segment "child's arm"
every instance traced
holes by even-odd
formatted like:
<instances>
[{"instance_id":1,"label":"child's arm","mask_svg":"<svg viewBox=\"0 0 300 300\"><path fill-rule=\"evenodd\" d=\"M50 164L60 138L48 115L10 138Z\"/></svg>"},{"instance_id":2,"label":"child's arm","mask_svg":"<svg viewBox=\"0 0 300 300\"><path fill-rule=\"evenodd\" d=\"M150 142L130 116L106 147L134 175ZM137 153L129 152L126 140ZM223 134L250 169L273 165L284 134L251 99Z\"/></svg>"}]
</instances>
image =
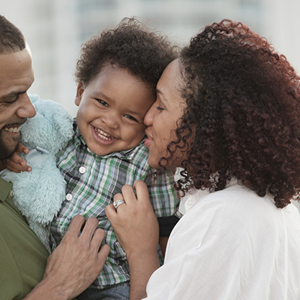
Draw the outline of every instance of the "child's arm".
<instances>
[{"instance_id":1,"label":"child's arm","mask_svg":"<svg viewBox=\"0 0 300 300\"><path fill-rule=\"evenodd\" d=\"M29 151L29 149L22 144L20 142L16 150L10 158L8 159L7 164L7 169L10 171L17 173L24 171L30 172L32 169L31 167L27 165L27 162L18 154L21 152L25 153L26 155Z\"/></svg>"},{"instance_id":2,"label":"child's arm","mask_svg":"<svg viewBox=\"0 0 300 300\"><path fill-rule=\"evenodd\" d=\"M165 257L165 252L168 240L172 230L175 226L179 220L179 217L172 215L173 216L163 217L158 217L159 229L159 242L163 256Z\"/></svg>"},{"instance_id":3,"label":"child's arm","mask_svg":"<svg viewBox=\"0 0 300 300\"><path fill-rule=\"evenodd\" d=\"M1 171L7 168L7 160L6 159L1 161L0 162L0 171Z\"/></svg>"},{"instance_id":4,"label":"child's arm","mask_svg":"<svg viewBox=\"0 0 300 300\"><path fill-rule=\"evenodd\" d=\"M147 176L145 181L148 187L150 200L153 206L155 213L158 218L159 226L159 241L160 247L164 257L168 240L172 230L176 224L179 220L180 216L177 216L177 209L179 201L179 198L173 184L174 183L173 176L169 171L165 171L165 172L155 177L153 176Z\"/></svg>"}]
</instances>

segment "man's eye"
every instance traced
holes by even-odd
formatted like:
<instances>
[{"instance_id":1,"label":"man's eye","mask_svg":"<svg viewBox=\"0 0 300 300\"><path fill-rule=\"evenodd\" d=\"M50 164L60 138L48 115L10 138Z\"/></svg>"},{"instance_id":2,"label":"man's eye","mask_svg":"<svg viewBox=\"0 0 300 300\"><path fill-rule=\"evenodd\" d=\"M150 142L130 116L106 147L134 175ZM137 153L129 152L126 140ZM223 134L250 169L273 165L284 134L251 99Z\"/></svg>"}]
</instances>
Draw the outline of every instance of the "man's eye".
<instances>
[{"instance_id":1,"label":"man's eye","mask_svg":"<svg viewBox=\"0 0 300 300\"><path fill-rule=\"evenodd\" d=\"M164 110L165 109L159 106L157 106L156 109L160 111Z\"/></svg>"},{"instance_id":2,"label":"man's eye","mask_svg":"<svg viewBox=\"0 0 300 300\"><path fill-rule=\"evenodd\" d=\"M14 97L7 99L6 102L8 104L12 104L16 102L17 102L17 101L19 98L19 94Z\"/></svg>"},{"instance_id":3,"label":"man's eye","mask_svg":"<svg viewBox=\"0 0 300 300\"><path fill-rule=\"evenodd\" d=\"M124 114L124 117L134 121L137 122L138 122L136 118L135 120L135 118L131 116L126 114L125 116Z\"/></svg>"}]
</instances>

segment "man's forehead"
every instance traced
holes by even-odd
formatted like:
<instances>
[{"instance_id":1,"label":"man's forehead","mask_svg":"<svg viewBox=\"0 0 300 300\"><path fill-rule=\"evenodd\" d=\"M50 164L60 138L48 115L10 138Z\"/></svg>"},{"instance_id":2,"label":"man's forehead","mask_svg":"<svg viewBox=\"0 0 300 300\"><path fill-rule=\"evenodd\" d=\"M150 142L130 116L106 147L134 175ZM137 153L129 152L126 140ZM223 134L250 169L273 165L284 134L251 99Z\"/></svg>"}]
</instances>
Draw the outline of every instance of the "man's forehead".
<instances>
[{"instance_id":1,"label":"man's forehead","mask_svg":"<svg viewBox=\"0 0 300 300\"><path fill-rule=\"evenodd\" d=\"M29 53L27 47L21 51L13 52L12 53L0 54L0 97L10 97L19 93L25 92L31 85L34 79L32 67L31 54Z\"/></svg>"},{"instance_id":2,"label":"man's forehead","mask_svg":"<svg viewBox=\"0 0 300 300\"><path fill-rule=\"evenodd\" d=\"M27 51L30 56L31 57L32 57L32 53L28 43L27 44L27 40L26 42L25 40L26 46L24 50L28 50Z\"/></svg>"}]
</instances>

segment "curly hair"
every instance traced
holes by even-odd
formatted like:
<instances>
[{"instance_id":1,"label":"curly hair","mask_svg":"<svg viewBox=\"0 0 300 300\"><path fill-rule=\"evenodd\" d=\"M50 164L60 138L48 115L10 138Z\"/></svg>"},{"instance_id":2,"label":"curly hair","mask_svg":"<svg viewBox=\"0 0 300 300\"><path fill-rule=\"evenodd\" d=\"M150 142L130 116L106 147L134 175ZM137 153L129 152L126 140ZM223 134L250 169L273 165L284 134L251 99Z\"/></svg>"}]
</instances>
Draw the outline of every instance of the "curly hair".
<instances>
[{"instance_id":1,"label":"curly hair","mask_svg":"<svg viewBox=\"0 0 300 300\"><path fill-rule=\"evenodd\" d=\"M178 56L178 48L170 43L167 37L153 31L134 18L125 18L114 28L109 28L104 30L97 36L93 37L82 46L80 58L77 63L75 75L77 83L82 82L87 85L107 64L114 64L121 68L127 69L131 74L139 79L155 91L156 85L165 67Z\"/></svg>"},{"instance_id":2,"label":"curly hair","mask_svg":"<svg viewBox=\"0 0 300 300\"><path fill-rule=\"evenodd\" d=\"M292 198L299 199L300 177L300 96L299 77L284 56L276 53L271 45L264 39L244 25L227 20L214 23L192 38L189 46L183 49L180 58L184 87L181 93L186 100L187 106L176 130L177 139L168 145L169 155L162 160L170 160L174 153L174 148L188 146L187 157L182 163L183 170L180 174L184 177L178 181L176 187L183 194L192 187L201 188L208 188L212 191L223 190L232 177L237 178L240 183L252 190L262 197L268 192L274 196L275 205L279 208L285 207ZM187 143L191 135L194 142Z\"/></svg>"}]
</instances>

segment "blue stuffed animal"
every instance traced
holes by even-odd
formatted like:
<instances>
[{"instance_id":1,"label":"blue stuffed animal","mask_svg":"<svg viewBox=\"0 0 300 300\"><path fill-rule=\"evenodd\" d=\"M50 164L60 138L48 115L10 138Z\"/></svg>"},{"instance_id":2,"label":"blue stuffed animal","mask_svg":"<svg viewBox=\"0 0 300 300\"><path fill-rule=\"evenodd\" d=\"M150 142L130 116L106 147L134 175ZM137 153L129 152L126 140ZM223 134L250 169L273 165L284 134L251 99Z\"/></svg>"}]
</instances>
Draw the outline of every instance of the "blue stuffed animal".
<instances>
[{"instance_id":1,"label":"blue stuffed animal","mask_svg":"<svg viewBox=\"0 0 300 300\"><path fill-rule=\"evenodd\" d=\"M55 155L67 145L68 141L72 138L73 132L72 118L66 109L61 105L56 102L49 100L40 100L38 95L31 95L30 98L37 111L36 116L26 121L21 128L21 142L31 151L26 155L20 154L32 168L32 172L26 172L16 173L6 170L0 175L4 180L13 182L13 193L12 201L20 211L26 218L31 228L50 251L49 244L49 231L47 227L59 210L65 197L65 180L56 166L56 160Z\"/></svg>"}]
</instances>

